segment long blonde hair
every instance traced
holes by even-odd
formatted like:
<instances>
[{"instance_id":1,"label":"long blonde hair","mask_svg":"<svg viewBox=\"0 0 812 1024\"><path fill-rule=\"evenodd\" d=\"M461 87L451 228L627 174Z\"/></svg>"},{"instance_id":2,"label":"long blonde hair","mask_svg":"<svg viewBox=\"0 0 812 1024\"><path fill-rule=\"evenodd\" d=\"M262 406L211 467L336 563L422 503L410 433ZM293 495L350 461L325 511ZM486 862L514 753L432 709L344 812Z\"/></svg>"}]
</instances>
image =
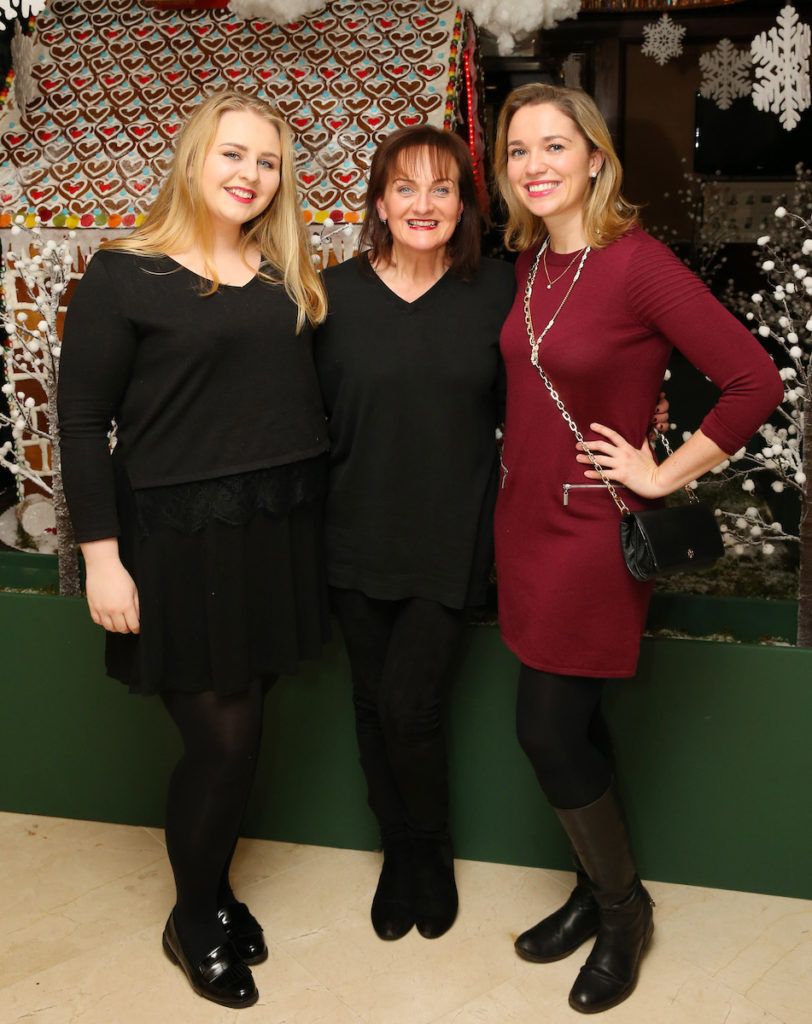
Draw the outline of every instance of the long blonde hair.
<instances>
[{"instance_id":1,"label":"long blonde hair","mask_svg":"<svg viewBox=\"0 0 812 1024\"><path fill-rule=\"evenodd\" d=\"M325 320L327 307L325 292L312 262L297 194L291 133L283 118L267 103L236 91L227 90L210 94L196 109L181 132L169 172L142 225L126 238L104 242L103 248L156 256L195 247L202 252L205 272L212 285L202 293L209 296L217 291L220 282L213 264L211 223L200 185L204 162L215 138L220 118L224 113L250 111L276 128L281 142L280 188L266 209L242 227L239 252L243 259L250 245L259 248L262 260L269 262L278 273L288 295L298 308L297 333L303 329L306 320L315 325ZM260 276L269 281L279 280L261 269Z\"/></svg>"},{"instance_id":2,"label":"long blonde hair","mask_svg":"<svg viewBox=\"0 0 812 1024\"><path fill-rule=\"evenodd\" d=\"M530 83L513 90L506 99L499 114L494 159L497 185L508 211L508 220L505 230L505 246L512 251L522 251L545 239L547 232L544 223L523 205L508 180L507 171L508 156L507 145L510 122L517 111L526 106L551 104L574 122L591 152L599 150L603 156L603 163L591 185L584 203L583 224L587 244L594 248L601 248L620 237L638 222L638 207L626 200L621 192L623 171L604 118L592 98L582 90L539 83Z\"/></svg>"}]
</instances>

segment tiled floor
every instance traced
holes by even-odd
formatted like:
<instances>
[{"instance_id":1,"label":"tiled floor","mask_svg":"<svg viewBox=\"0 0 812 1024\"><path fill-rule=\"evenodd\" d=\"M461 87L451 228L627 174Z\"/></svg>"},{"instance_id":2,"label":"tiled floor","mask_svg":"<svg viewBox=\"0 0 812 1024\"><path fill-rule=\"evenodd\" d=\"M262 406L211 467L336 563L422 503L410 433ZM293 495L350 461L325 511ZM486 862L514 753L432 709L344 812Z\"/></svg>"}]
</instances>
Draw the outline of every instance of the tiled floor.
<instances>
[{"instance_id":1,"label":"tiled floor","mask_svg":"<svg viewBox=\"0 0 812 1024\"><path fill-rule=\"evenodd\" d=\"M572 877L561 873L465 861L457 862L462 911L454 928L440 940L426 941L414 931L397 943L381 943L368 925L368 904L377 878L378 860L375 854L259 841L242 842L234 872L238 890L265 925L272 955L255 970L261 1001L250 1011L232 1011L198 999L160 950L160 934L173 894L160 830L0 813L0 875L3 933L0 942L0 1023L53 1024L203 1024L241 1019L283 1024L556 1024L584 1019L567 1008L566 994L586 950L553 965L531 965L516 958L511 945L516 933L555 906L567 892ZM635 995L600 1019L619 1024L808 1024L812 1021L812 902L653 883L657 931Z\"/></svg>"}]
</instances>

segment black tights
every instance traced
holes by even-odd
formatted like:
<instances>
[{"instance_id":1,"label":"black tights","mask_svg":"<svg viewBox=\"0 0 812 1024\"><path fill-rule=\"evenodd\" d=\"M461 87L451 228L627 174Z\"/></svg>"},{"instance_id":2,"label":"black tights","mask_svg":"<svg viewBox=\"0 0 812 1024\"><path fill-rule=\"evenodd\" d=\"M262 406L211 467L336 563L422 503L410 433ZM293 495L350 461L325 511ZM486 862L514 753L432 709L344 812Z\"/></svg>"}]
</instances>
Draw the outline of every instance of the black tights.
<instances>
[{"instance_id":1,"label":"black tights","mask_svg":"<svg viewBox=\"0 0 812 1024\"><path fill-rule=\"evenodd\" d=\"M409 832L418 836L437 837L446 835L448 820L448 792L446 746L443 728L443 714L451 671L464 629L465 613L426 599L375 600L357 591L334 589L330 592L343 635L352 671L356 725L361 764L367 781L369 804L379 821L383 840L398 838Z\"/></svg>"},{"instance_id":2,"label":"black tights","mask_svg":"<svg viewBox=\"0 0 812 1024\"><path fill-rule=\"evenodd\" d=\"M614 774L611 740L601 709L601 696L606 680L584 677L552 674L521 665L517 702L517 733L520 745L531 762L541 786L551 804L558 809L579 808L593 802L606 791Z\"/></svg>"},{"instance_id":3,"label":"black tights","mask_svg":"<svg viewBox=\"0 0 812 1024\"><path fill-rule=\"evenodd\" d=\"M233 900L228 875L242 817L253 782L261 739L264 685L257 679L248 690L222 697L210 691L195 693L166 691L162 700L181 733L185 750L170 779L166 816L166 842L177 891L175 922L187 956L195 962L227 939L217 918L218 907Z\"/></svg>"}]
</instances>

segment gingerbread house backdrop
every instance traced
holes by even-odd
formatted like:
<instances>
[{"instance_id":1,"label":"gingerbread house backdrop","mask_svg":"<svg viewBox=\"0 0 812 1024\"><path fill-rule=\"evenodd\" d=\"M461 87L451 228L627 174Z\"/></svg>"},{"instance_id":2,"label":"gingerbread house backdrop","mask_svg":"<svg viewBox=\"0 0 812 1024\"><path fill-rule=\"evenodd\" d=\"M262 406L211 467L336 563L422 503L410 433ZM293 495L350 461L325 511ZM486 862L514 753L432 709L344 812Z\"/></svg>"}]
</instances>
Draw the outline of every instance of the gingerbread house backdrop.
<instances>
[{"instance_id":1,"label":"gingerbread house backdrop","mask_svg":"<svg viewBox=\"0 0 812 1024\"><path fill-rule=\"evenodd\" d=\"M163 4L142 0L53 0L37 19L26 57L17 61L14 80L0 117L0 229L21 215L49 227L107 231L132 228L140 222L168 166L174 139L185 118L208 90L231 86L274 102L296 135L297 174L305 220L314 225L345 226L334 240L343 249L355 242L371 156L379 140L398 127L427 123L451 129L470 115L472 149L481 157L476 111L475 33L470 19L449 0L334 0L314 15L286 24L237 17L224 1Z\"/></svg>"},{"instance_id":2,"label":"gingerbread house backdrop","mask_svg":"<svg viewBox=\"0 0 812 1024\"><path fill-rule=\"evenodd\" d=\"M6 254L21 227L35 229L41 240L69 238L75 279L102 238L139 225L167 170L175 138L185 119L207 92L230 86L271 101L293 128L302 211L315 251L324 262L346 259L357 247L368 170L377 142L398 127L428 123L451 131L462 124L483 182L476 30L469 16L448 0L332 0L311 16L284 23L238 17L225 0L51 0L45 10L16 35L13 68L0 95L0 244ZM37 428L47 429L47 408L34 380L10 358L19 339L6 341L5 377L17 394L31 395L37 400L29 415ZM9 314L36 322L40 315L20 282L13 260L6 260L3 295ZM17 457L47 476L52 455L47 439L28 431L16 439ZM32 487L20 479L20 495Z\"/></svg>"}]
</instances>

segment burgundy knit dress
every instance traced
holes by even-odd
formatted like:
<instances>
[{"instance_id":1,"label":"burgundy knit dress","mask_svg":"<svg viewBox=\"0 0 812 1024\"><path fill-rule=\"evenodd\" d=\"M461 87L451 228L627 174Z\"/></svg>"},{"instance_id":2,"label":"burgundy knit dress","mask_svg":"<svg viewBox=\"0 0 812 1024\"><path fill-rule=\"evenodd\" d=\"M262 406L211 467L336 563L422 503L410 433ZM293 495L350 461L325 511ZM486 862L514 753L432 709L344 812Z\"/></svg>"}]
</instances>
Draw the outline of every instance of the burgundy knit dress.
<instances>
[{"instance_id":1,"label":"burgundy knit dress","mask_svg":"<svg viewBox=\"0 0 812 1024\"><path fill-rule=\"evenodd\" d=\"M500 338L507 374L507 407L501 488L497 499L495 535L500 627L505 644L529 667L554 673L595 677L625 677L634 675L652 584L635 581L624 564L619 543L619 513L604 485L583 476L588 466L576 462L576 441L531 363L522 303L533 252L522 253L516 265L518 292ZM721 397L700 425L703 433L729 454L741 448L782 399L783 386L774 364L756 339L726 310L668 248L637 227L602 250L591 250L578 281L539 349L539 360L587 441L599 437L588 425L594 421L614 429L635 446L642 445L673 346L721 389ZM580 262L576 260L550 289L540 266L530 307L537 336L561 302ZM574 256L547 251L547 266L553 282ZM654 505L623 488L620 493L632 510Z\"/></svg>"}]
</instances>

